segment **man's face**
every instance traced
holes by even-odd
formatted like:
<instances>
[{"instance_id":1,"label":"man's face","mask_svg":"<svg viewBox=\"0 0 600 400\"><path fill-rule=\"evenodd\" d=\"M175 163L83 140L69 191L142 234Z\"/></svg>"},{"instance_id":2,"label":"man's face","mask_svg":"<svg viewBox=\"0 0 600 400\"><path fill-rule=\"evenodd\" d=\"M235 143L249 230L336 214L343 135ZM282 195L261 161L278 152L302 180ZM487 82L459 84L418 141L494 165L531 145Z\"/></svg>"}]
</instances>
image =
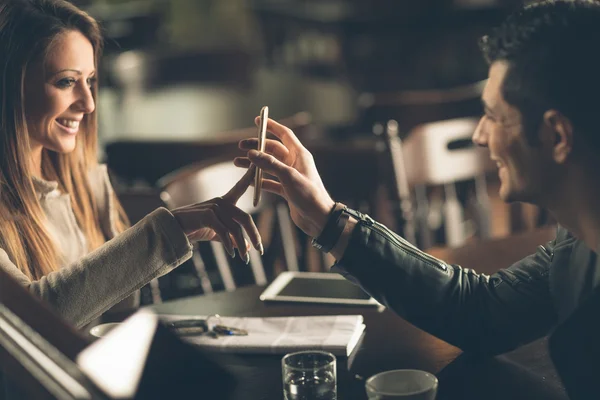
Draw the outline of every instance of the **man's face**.
<instances>
[{"instance_id":1,"label":"man's face","mask_svg":"<svg viewBox=\"0 0 600 400\"><path fill-rule=\"evenodd\" d=\"M491 64L488 80L482 95L484 113L473 136L473 143L489 148L491 159L496 163L501 184L499 192L500 197L506 202L517 201L531 202L539 204L543 194L543 189L551 177L552 161L542 146L528 144L523 129L521 112L506 102L503 97L501 88L509 66L505 61L498 61Z\"/></svg>"}]
</instances>

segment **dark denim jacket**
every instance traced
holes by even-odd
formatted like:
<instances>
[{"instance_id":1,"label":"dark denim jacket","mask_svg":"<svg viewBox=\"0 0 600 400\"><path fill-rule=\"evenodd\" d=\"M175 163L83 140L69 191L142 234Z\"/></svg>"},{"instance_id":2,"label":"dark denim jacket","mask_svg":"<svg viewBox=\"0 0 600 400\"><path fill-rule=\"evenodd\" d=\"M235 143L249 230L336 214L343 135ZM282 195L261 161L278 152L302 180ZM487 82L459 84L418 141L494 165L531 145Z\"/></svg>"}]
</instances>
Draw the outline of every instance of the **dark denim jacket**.
<instances>
[{"instance_id":1,"label":"dark denim jacket","mask_svg":"<svg viewBox=\"0 0 600 400\"><path fill-rule=\"evenodd\" d=\"M332 269L356 283L377 300L416 326L464 350L490 355L499 354L546 335L569 316L589 295L600 280L600 267L596 261L596 253L560 226L554 240L538 248L536 252L507 268L489 276L455 265L449 265L419 250L385 227L367 216L359 213L360 219L343 257Z\"/></svg>"}]
</instances>

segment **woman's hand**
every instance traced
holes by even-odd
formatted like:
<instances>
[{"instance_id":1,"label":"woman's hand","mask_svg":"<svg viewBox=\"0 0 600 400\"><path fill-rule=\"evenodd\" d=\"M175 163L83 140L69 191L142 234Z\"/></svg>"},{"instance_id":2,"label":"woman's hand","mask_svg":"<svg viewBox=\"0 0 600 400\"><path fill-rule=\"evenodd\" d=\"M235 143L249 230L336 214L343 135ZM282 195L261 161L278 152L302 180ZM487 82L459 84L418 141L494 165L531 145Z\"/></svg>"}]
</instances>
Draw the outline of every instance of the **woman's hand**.
<instances>
[{"instance_id":1,"label":"woman's hand","mask_svg":"<svg viewBox=\"0 0 600 400\"><path fill-rule=\"evenodd\" d=\"M285 198L290 206L291 216L296 225L309 236L316 237L320 234L335 203L326 191L315 165L312 155L300 142L292 130L269 118L267 126L267 130L279 138L281 142L270 139L266 140L265 153L261 153L256 150L258 142L256 138L242 140L239 144L240 149L248 151L247 157L239 157L234 160L235 165L241 167L249 167L253 164L275 177L279 180L263 179L262 189L279 195ZM255 122L259 122L258 117Z\"/></svg>"},{"instance_id":2,"label":"woman's hand","mask_svg":"<svg viewBox=\"0 0 600 400\"><path fill-rule=\"evenodd\" d=\"M208 241L213 240L222 242L228 253L234 258L234 248L237 247L239 255L248 263L249 261L249 246L244 237L243 231L245 231L256 249L263 253L260 234L251 216L234 205L245 192L254 178L255 167L251 167L227 194L207 201L174 209L172 212L190 241Z\"/></svg>"}]
</instances>

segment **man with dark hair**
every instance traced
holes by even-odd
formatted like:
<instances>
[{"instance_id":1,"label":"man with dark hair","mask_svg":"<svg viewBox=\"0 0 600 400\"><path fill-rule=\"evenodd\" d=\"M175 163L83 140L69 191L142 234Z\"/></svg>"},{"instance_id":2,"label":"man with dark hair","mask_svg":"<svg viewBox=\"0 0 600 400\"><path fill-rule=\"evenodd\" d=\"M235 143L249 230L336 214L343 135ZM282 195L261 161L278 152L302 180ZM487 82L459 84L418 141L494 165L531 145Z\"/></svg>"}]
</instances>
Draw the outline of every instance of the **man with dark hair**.
<instances>
[{"instance_id":1,"label":"man with dark hair","mask_svg":"<svg viewBox=\"0 0 600 400\"><path fill-rule=\"evenodd\" d=\"M420 251L379 223L332 200L323 185L311 156L291 130L270 119L267 128L282 141L268 140L265 153L256 152L256 139L242 140L239 147L248 151L247 157L235 159L236 165L246 167L253 163L279 179L264 181L263 189L282 195L289 203L293 220L308 235L314 237L313 244L337 258L333 269L355 282L380 302L417 326L464 350L489 355L502 353L548 334L565 323L573 313L589 300L600 282L600 263L597 259L600 241L600 126L595 113L600 107L600 3L593 1L556 1L531 4L510 17L490 35L482 38L481 47L490 64L488 80L482 96L485 112L473 136L475 144L488 147L499 169L500 195L503 200L531 202L548 209L560 224L555 239L521 261L490 276L443 262Z\"/></svg>"},{"instance_id":2,"label":"man with dark hair","mask_svg":"<svg viewBox=\"0 0 600 400\"><path fill-rule=\"evenodd\" d=\"M491 66L497 61L507 62L510 66L503 83L502 94L506 102L515 107L523 114L524 131L530 143L535 143L543 112L550 109L557 109L569 117L577 130L583 132L588 140L595 141L594 145L600 145L600 138L589 137L597 127L597 122L594 114L600 79L598 68L600 64L600 53L598 49L600 8L597 1L569 1L536 3L509 17L492 35L483 37L479 43L485 58Z\"/></svg>"}]
</instances>

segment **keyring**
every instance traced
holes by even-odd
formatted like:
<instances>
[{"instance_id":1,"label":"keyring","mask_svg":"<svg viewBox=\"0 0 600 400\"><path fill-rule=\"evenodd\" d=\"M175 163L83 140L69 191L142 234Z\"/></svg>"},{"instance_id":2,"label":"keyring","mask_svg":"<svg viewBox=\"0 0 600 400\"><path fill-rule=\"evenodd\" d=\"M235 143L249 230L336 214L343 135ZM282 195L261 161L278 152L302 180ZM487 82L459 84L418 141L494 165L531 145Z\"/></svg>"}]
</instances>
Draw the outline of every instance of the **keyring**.
<instances>
[{"instance_id":1,"label":"keyring","mask_svg":"<svg viewBox=\"0 0 600 400\"><path fill-rule=\"evenodd\" d=\"M208 329L209 332L213 332L215 327L216 326L221 324L221 316L218 314L212 314L208 316L207 316L205 320L207 325ZM217 321L216 323L212 324L211 324L210 320L212 319L216 319Z\"/></svg>"}]
</instances>

